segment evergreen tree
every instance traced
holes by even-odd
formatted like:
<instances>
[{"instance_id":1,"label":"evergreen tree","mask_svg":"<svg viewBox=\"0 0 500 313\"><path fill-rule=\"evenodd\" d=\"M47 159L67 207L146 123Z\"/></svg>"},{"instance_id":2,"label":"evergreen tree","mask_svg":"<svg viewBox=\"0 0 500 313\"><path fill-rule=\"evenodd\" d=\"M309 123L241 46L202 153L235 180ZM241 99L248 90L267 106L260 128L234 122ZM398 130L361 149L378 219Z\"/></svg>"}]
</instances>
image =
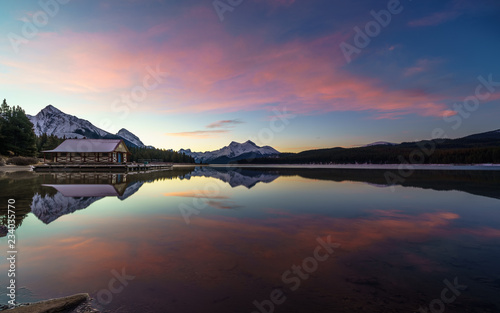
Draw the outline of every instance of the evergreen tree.
<instances>
[{"instance_id":1,"label":"evergreen tree","mask_svg":"<svg viewBox=\"0 0 500 313\"><path fill-rule=\"evenodd\" d=\"M131 154L130 161L136 161L134 162L145 161L151 162L158 161L162 162L185 163L195 163L194 158L179 153L171 150L145 148L129 147Z\"/></svg>"},{"instance_id":2,"label":"evergreen tree","mask_svg":"<svg viewBox=\"0 0 500 313\"><path fill-rule=\"evenodd\" d=\"M1 130L0 137L1 142L0 149L0 154L11 154L25 156L36 156L36 137L34 132L33 125L29 120L24 111L20 106L10 108L5 99L0 107Z\"/></svg>"},{"instance_id":3,"label":"evergreen tree","mask_svg":"<svg viewBox=\"0 0 500 313\"><path fill-rule=\"evenodd\" d=\"M37 139L37 151L38 151L40 155L42 151L48 150L52 150L54 149L61 144L64 140L64 138L60 138L54 135L52 135L48 136L45 132L42 136L38 136Z\"/></svg>"},{"instance_id":4,"label":"evergreen tree","mask_svg":"<svg viewBox=\"0 0 500 313\"><path fill-rule=\"evenodd\" d=\"M5 144L4 138L5 138L3 131L6 121L4 117L3 118L4 103L6 106L6 103L5 98L1 107L0 105L0 154L5 154L3 150L4 150Z\"/></svg>"}]
</instances>

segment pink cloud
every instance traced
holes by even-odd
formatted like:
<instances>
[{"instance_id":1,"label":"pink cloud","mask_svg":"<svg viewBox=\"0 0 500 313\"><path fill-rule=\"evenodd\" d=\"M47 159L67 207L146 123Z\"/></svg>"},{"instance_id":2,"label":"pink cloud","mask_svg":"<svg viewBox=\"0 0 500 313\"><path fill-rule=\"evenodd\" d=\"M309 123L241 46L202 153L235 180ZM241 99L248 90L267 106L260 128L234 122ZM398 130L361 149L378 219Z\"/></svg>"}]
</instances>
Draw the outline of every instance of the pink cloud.
<instances>
[{"instance_id":1,"label":"pink cloud","mask_svg":"<svg viewBox=\"0 0 500 313\"><path fill-rule=\"evenodd\" d=\"M417 114L425 116L440 116L446 109L442 97L417 90L392 90L376 79L349 73L344 69L345 61L338 48L338 43L345 39L342 34L337 33L312 40L300 40L270 45L259 35L232 35L213 16L213 12L209 8L198 7L178 18L153 27L145 32L137 32L127 29L102 33L44 33L31 43L21 62L5 62L14 70L9 80L45 87L58 92L102 95L101 109L111 111L111 100L141 85L148 65L153 68L158 66L169 74L158 88L148 92L146 102L133 109L138 111L171 112L230 112L242 110L271 110L277 107L286 107L293 114L315 114L332 111L373 111L376 116L398 116L408 114ZM214 132L177 133L182 136L214 136ZM158 36L166 36L164 40L158 40Z\"/></svg>"}]
</instances>

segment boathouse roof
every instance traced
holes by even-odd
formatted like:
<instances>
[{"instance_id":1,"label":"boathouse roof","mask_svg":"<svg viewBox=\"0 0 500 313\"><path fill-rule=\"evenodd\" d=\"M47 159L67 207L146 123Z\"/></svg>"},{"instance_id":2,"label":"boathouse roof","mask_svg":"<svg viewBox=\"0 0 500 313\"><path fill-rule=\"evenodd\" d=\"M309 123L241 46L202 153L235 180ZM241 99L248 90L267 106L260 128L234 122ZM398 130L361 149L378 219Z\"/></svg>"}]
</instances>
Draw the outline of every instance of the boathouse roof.
<instances>
[{"instance_id":1,"label":"boathouse roof","mask_svg":"<svg viewBox=\"0 0 500 313\"><path fill-rule=\"evenodd\" d=\"M42 186L52 187L59 191L63 196L68 197L95 197L116 196L120 196L120 194L114 186L109 184L43 184Z\"/></svg>"},{"instance_id":2,"label":"boathouse roof","mask_svg":"<svg viewBox=\"0 0 500 313\"><path fill-rule=\"evenodd\" d=\"M66 152L89 153L107 153L115 151L119 144L124 141L120 139L67 139L57 147L52 150L41 151L44 152Z\"/></svg>"}]
</instances>

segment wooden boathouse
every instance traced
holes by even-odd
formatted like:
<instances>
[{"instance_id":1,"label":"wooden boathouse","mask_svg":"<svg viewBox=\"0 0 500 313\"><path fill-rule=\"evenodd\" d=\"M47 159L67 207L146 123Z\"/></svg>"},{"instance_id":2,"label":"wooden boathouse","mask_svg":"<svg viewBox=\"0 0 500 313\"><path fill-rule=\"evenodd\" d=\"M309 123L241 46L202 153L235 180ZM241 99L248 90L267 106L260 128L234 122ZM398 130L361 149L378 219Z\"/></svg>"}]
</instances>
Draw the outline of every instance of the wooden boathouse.
<instances>
[{"instance_id":1,"label":"wooden boathouse","mask_svg":"<svg viewBox=\"0 0 500 313\"><path fill-rule=\"evenodd\" d=\"M52 150L42 151L44 156L44 163L63 164L121 164L126 163L131 153L128 149L123 140L119 139L68 139Z\"/></svg>"},{"instance_id":2,"label":"wooden boathouse","mask_svg":"<svg viewBox=\"0 0 500 313\"><path fill-rule=\"evenodd\" d=\"M123 140L119 139L67 139L56 148L52 150L42 151L44 155L44 165L38 165L34 167L34 171L53 172L133 172L172 169L172 164L141 164L129 162L131 154Z\"/></svg>"}]
</instances>

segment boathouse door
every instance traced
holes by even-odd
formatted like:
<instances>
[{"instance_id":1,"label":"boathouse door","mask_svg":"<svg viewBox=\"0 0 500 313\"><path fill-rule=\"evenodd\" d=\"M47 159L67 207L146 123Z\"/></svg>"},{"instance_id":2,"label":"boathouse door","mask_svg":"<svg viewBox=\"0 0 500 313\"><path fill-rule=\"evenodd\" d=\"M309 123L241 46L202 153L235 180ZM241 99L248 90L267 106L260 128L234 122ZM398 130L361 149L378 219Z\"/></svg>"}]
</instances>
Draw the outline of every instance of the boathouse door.
<instances>
[{"instance_id":1,"label":"boathouse door","mask_svg":"<svg viewBox=\"0 0 500 313\"><path fill-rule=\"evenodd\" d=\"M122 163L122 153L118 153L118 163Z\"/></svg>"}]
</instances>

